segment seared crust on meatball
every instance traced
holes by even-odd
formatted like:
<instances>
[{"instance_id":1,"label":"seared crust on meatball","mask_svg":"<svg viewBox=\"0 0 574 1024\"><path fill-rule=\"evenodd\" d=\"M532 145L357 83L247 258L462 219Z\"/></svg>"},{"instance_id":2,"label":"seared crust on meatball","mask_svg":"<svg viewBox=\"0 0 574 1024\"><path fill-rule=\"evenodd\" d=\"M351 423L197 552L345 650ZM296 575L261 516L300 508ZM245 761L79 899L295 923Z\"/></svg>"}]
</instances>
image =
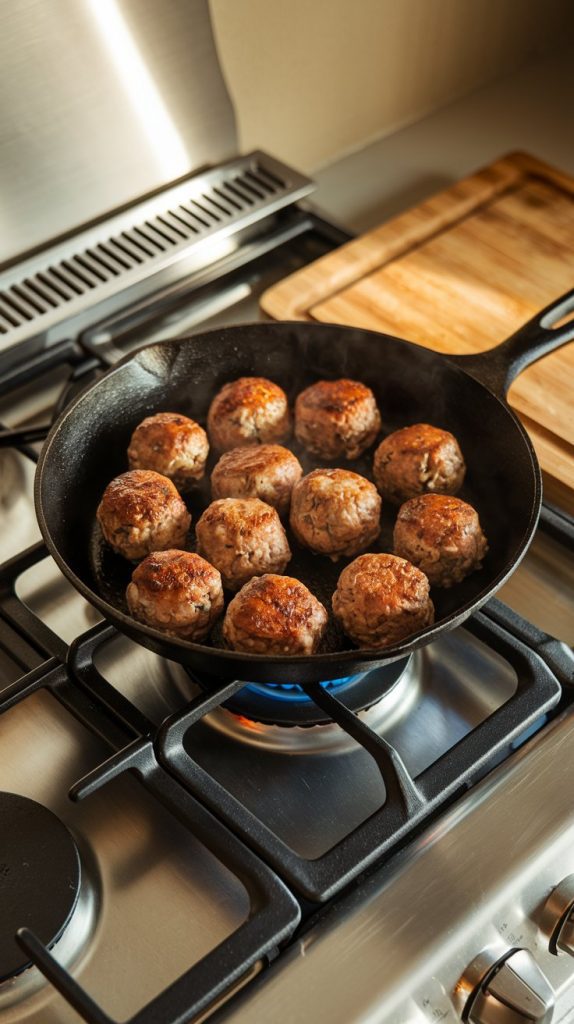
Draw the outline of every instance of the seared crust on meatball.
<instances>
[{"instance_id":1,"label":"seared crust on meatball","mask_svg":"<svg viewBox=\"0 0 574 1024\"><path fill-rule=\"evenodd\" d=\"M291 425L287 397L280 387L266 378L254 377L243 377L225 384L212 401L208 414L207 425L210 439L215 448L222 452L238 447L257 444L283 442L290 435Z\"/></svg>"},{"instance_id":2,"label":"seared crust on meatball","mask_svg":"<svg viewBox=\"0 0 574 1024\"><path fill-rule=\"evenodd\" d=\"M196 527L197 545L199 553L220 570L225 588L236 590L254 576L260 576L266 573L282 573L291 559L291 553L286 534L275 509L258 499L240 499L226 498L213 501L200 517Z\"/></svg>"},{"instance_id":3,"label":"seared crust on meatball","mask_svg":"<svg viewBox=\"0 0 574 1024\"><path fill-rule=\"evenodd\" d=\"M447 588L459 582L471 573L481 568L482 561L488 549L487 541L482 531L476 510L469 504L455 497L435 494L426 494L411 499L400 507L394 530L394 546L396 554L408 559L425 573L433 586Z\"/></svg>"},{"instance_id":4,"label":"seared crust on meatball","mask_svg":"<svg viewBox=\"0 0 574 1024\"><path fill-rule=\"evenodd\" d=\"M183 490L187 488L195 481L203 477L209 450L207 435L201 426L187 417L176 413L162 412L146 418L137 426L132 435L128 449L128 457L130 469L149 469L162 474L172 480L178 489Z\"/></svg>"},{"instance_id":5,"label":"seared crust on meatball","mask_svg":"<svg viewBox=\"0 0 574 1024\"><path fill-rule=\"evenodd\" d=\"M289 577L268 574L249 581L232 600L228 607L223 626L223 633L226 643L236 651L272 655L307 655L315 652L322 638L327 622L327 613L324 607L299 580Z\"/></svg>"},{"instance_id":6,"label":"seared crust on meatball","mask_svg":"<svg viewBox=\"0 0 574 1024\"><path fill-rule=\"evenodd\" d=\"M456 438L447 431L428 424L416 424L402 428L387 436L376 449L373 466L375 481L382 496L395 504L400 504L412 497L427 492L446 494L456 494L462 485L466 469L463 457Z\"/></svg>"},{"instance_id":7,"label":"seared crust on meatball","mask_svg":"<svg viewBox=\"0 0 574 1024\"><path fill-rule=\"evenodd\" d=\"M423 629L434 622L434 607L429 596L429 581L423 573L408 561L390 554L362 554L341 572L332 602L333 612L345 632L358 646L372 648L384 648L400 642L410 635Z\"/></svg>"},{"instance_id":8,"label":"seared crust on meatball","mask_svg":"<svg viewBox=\"0 0 574 1024\"><path fill-rule=\"evenodd\" d=\"M269 444L242 448L236 448L222 455L211 476L212 495L215 499L227 497L242 498L258 498L277 509L280 515L286 514L289 508L293 486L301 479L303 473L300 463L292 452L282 446Z\"/></svg>"},{"instance_id":9,"label":"seared crust on meatball","mask_svg":"<svg viewBox=\"0 0 574 1024\"><path fill-rule=\"evenodd\" d=\"M293 489L290 516L290 525L298 541L315 552L327 555L334 561L344 556L350 557L370 546L380 533L381 499L374 485L363 477L350 471L337 469L316 469L303 478Z\"/></svg>"},{"instance_id":10,"label":"seared crust on meatball","mask_svg":"<svg viewBox=\"0 0 574 1024\"><path fill-rule=\"evenodd\" d=\"M172 549L149 554L133 572L131 581L126 590L127 604L133 616L143 623L189 640L202 640L223 611L224 603L221 576L217 570L197 554L184 551Z\"/></svg>"},{"instance_id":11,"label":"seared crust on meatball","mask_svg":"<svg viewBox=\"0 0 574 1024\"><path fill-rule=\"evenodd\" d=\"M173 482L166 477L150 470L132 470L118 476L108 484L96 513L105 539L116 552L131 560L139 560L151 552L176 547L182 547L191 522L191 517Z\"/></svg>"},{"instance_id":12,"label":"seared crust on meatball","mask_svg":"<svg viewBox=\"0 0 574 1024\"><path fill-rule=\"evenodd\" d=\"M373 443L381 427L381 419L374 395L370 388L359 382L347 379L318 381L299 394L295 404L295 436L310 451L324 458L331 459L343 457L347 459L356 458Z\"/></svg>"}]
</instances>

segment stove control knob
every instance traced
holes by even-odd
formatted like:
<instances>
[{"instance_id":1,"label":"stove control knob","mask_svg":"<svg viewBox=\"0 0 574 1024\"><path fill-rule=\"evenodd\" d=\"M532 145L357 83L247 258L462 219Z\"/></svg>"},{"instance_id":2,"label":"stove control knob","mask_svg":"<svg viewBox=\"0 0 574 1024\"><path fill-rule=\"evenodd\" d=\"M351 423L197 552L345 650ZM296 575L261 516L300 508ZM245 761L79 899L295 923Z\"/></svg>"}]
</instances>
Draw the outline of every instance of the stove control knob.
<instances>
[{"instance_id":1,"label":"stove control knob","mask_svg":"<svg viewBox=\"0 0 574 1024\"><path fill-rule=\"evenodd\" d=\"M549 951L555 955L565 953L574 956L574 874L563 879L550 895L543 908L541 916L541 927L549 941Z\"/></svg>"},{"instance_id":2,"label":"stove control knob","mask_svg":"<svg viewBox=\"0 0 574 1024\"><path fill-rule=\"evenodd\" d=\"M471 1024L548 1024L552 1019L554 1007L554 995L549 983L532 956L526 949L514 949L494 963L484 976L470 998L465 1008L464 1019Z\"/></svg>"}]
</instances>

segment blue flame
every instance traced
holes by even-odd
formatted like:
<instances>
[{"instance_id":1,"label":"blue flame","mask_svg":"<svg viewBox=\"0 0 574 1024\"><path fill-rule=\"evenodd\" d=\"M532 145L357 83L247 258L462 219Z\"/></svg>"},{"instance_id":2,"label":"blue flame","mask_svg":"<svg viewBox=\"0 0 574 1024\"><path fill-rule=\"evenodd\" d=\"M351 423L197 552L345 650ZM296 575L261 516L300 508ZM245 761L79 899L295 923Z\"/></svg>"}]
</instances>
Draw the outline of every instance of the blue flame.
<instances>
[{"instance_id":1,"label":"blue flame","mask_svg":"<svg viewBox=\"0 0 574 1024\"><path fill-rule=\"evenodd\" d=\"M295 702L311 702L311 700L300 684L288 684L260 683L250 682L243 688L246 690L256 694L282 701ZM324 688L335 689L351 682L361 676L358 675L323 681L319 684Z\"/></svg>"}]
</instances>

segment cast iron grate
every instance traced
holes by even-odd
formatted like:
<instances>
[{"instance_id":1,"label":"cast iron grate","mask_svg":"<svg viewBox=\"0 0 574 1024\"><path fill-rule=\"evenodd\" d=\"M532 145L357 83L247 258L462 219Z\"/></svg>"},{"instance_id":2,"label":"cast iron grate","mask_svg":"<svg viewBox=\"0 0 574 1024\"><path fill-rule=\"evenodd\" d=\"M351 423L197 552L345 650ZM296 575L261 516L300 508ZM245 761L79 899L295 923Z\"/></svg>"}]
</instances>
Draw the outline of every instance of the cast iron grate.
<instances>
[{"instance_id":1,"label":"cast iron grate","mask_svg":"<svg viewBox=\"0 0 574 1024\"><path fill-rule=\"evenodd\" d=\"M15 582L20 574L48 553L41 543L0 567L0 644L11 652L15 665L29 670L0 692L0 715L38 690L48 690L66 710L99 736L113 749L121 748L100 770L98 786L111 777L108 765L120 763L125 767L117 770L130 770L149 794L183 822L193 836L217 857L244 885L250 900L250 914L238 929L133 1016L128 1024L173 1024L198 1015L236 983L258 962L272 959L297 926L301 915L299 904L280 879L218 819L159 765L151 740L144 738L151 733L151 723L99 675L92 660L93 651L116 631L104 622L80 637L68 648L15 597ZM16 938L31 960L88 1024L114 1024L113 1020L97 1005L30 930L21 928ZM77 784L69 795L76 800L84 799L97 787L94 782Z\"/></svg>"},{"instance_id":2,"label":"cast iron grate","mask_svg":"<svg viewBox=\"0 0 574 1024\"><path fill-rule=\"evenodd\" d=\"M103 622L77 639L69 649L16 598L15 583L23 571L47 554L40 543L0 568L0 635L3 644L12 650L21 667L32 669L4 690L0 698L0 711L4 711L40 688L47 688L73 714L116 749L111 758L74 787L71 796L82 800L124 771L131 771L148 790L186 823L193 833L244 881L257 909L253 917L222 945L131 1019L133 1024L164 1024L181 1019L181 1013L196 1014L262 956L269 956L296 929L300 907L272 871L241 842L242 820L234 824L235 836L220 820L230 813L225 801L216 807L217 817L210 812L211 792L192 793L187 776L181 786L178 741L190 724L229 698L242 684L234 681L196 699L184 713L173 717L155 737L149 721L106 681L94 666L94 652L114 635L114 629ZM481 613L473 623L479 635L494 636L525 668L520 700L499 710L512 710L510 722L493 716L482 724L491 731L491 742L481 726L418 779L411 779L395 752L336 700L318 687L308 687L311 698L324 702L337 721L368 748L379 763L387 784L393 812L387 812L387 835L372 837L359 828L345 841L343 849L331 851L319 874L330 873L329 885L321 893L317 889L326 879L310 877L310 895L327 897L399 841L404 832L425 817L436 803L449 797L443 771L459 790L462 771L479 770L500 743L506 743L555 702L561 689L536 656ZM31 933L23 931L19 939L31 959L85 1020L93 1024L113 1023ZM294 883L309 888L308 864L296 864ZM561 657L564 680L572 679L572 664L560 645L554 654ZM362 845L373 837L376 841L366 857ZM523 622L515 616L509 626L519 631Z\"/></svg>"},{"instance_id":3,"label":"cast iron grate","mask_svg":"<svg viewBox=\"0 0 574 1024\"><path fill-rule=\"evenodd\" d=\"M327 901L352 880L404 840L405 836L433 814L438 807L475 782L559 701L561 691L558 681L539 656L526 645L519 617L513 617L509 633L498 605L491 605L486 612L477 613L464 627L514 666L517 677L517 689L511 698L419 775L411 775L398 753L387 741L374 732L335 695L317 684L304 686L308 696L373 757L382 775L387 795L382 807L320 857L310 860L299 856L268 827L192 758L193 742L188 732L204 715L233 695L235 685L221 688L219 695L200 696L185 710L164 723L154 740L159 762L200 799L219 814L238 835L272 865L298 894L311 901ZM566 652L562 652L564 675L574 676L574 658L568 664Z\"/></svg>"}]
</instances>

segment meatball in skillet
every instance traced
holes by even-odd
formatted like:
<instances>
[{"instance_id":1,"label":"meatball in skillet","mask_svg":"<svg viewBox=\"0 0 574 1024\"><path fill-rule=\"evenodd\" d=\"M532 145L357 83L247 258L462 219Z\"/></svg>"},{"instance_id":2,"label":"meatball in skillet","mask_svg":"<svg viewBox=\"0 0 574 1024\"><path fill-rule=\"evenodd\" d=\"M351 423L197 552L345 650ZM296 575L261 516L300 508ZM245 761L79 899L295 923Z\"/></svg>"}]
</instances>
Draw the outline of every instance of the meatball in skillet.
<instances>
[{"instance_id":1,"label":"meatball in skillet","mask_svg":"<svg viewBox=\"0 0 574 1024\"><path fill-rule=\"evenodd\" d=\"M322 379L298 394L295 405L295 436L311 452L324 458L331 459L342 458L355 459L373 443L381 427L381 419L373 392L365 384L347 379L330 381Z\"/></svg>"},{"instance_id":2,"label":"meatball in skillet","mask_svg":"<svg viewBox=\"0 0 574 1024\"><path fill-rule=\"evenodd\" d=\"M412 497L427 492L446 494L456 494L463 483L466 467L456 438L447 431L428 424L415 424L398 430L386 437L376 449L373 466L375 481L382 496L395 504L400 504Z\"/></svg>"},{"instance_id":3,"label":"meatball in skillet","mask_svg":"<svg viewBox=\"0 0 574 1024\"><path fill-rule=\"evenodd\" d=\"M224 385L212 401L208 414L207 426L211 442L218 451L224 452L236 447L258 444L282 442L291 434L291 424L287 398L283 390L270 380L258 377L243 377Z\"/></svg>"},{"instance_id":4,"label":"meatball in skillet","mask_svg":"<svg viewBox=\"0 0 574 1024\"><path fill-rule=\"evenodd\" d=\"M328 555L333 561L345 556L350 557L370 546L380 533L381 499L374 485L363 477L354 472L338 469L316 469L302 479L293 489L290 514L290 525L297 540L316 553Z\"/></svg>"},{"instance_id":5,"label":"meatball in skillet","mask_svg":"<svg viewBox=\"0 0 574 1024\"><path fill-rule=\"evenodd\" d=\"M390 554L362 554L341 572L332 602L334 615L347 635L360 647L375 648L384 648L400 642L408 636L431 625L434 620L434 607L429 596L429 581L423 573L408 561Z\"/></svg>"},{"instance_id":6,"label":"meatball in skillet","mask_svg":"<svg viewBox=\"0 0 574 1024\"><path fill-rule=\"evenodd\" d=\"M300 581L290 577L268 574L247 582L229 604L224 620L223 633L226 643L236 651L272 655L309 655L315 652L325 631L327 620L327 613L324 607Z\"/></svg>"},{"instance_id":7,"label":"meatball in skillet","mask_svg":"<svg viewBox=\"0 0 574 1024\"><path fill-rule=\"evenodd\" d=\"M236 590L254 576L260 576L266 573L282 573L291 559L291 553L286 534L275 509L258 499L240 499L226 498L213 501L204 512L197 523L196 532L198 552L219 570L226 588Z\"/></svg>"},{"instance_id":8,"label":"meatball in skillet","mask_svg":"<svg viewBox=\"0 0 574 1024\"><path fill-rule=\"evenodd\" d=\"M132 615L141 622L187 640L202 640L223 611L224 603L221 576L217 570L197 554L172 549L150 554L135 569L126 591L127 604Z\"/></svg>"},{"instance_id":9,"label":"meatball in skillet","mask_svg":"<svg viewBox=\"0 0 574 1024\"><path fill-rule=\"evenodd\" d=\"M394 530L394 548L396 554L409 560L424 572L433 586L447 588L459 582L471 573L481 568L482 561L488 549L487 541L482 531L476 510L469 504L453 496L433 494L426 494L410 499L400 507Z\"/></svg>"},{"instance_id":10,"label":"meatball in skillet","mask_svg":"<svg viewBox=\"0 0 574 1024\"><path fill-rule=\"evenodd\" d=\"M118 476L108 484L97 510L97 517L105 539L117 553L131 560L139 560L151 552L176 547L183 547L186 535L191 523L191 517L173 482L164 476L150 470L132 470Z\"/></svg>"},{"instance_id":11,"label":"meatball in skillet","mask_svg":"<svg viewBox=\"0 0 574 1024\"><path fill-rule=\"evenodd\" d=\"M211 478L212 494L215 499L227 497L240 498L258 498L277 509L280 515L286 515L289 509L293 486L301 479L303 472L299 461L289 450L279 445L267 444L234 449L222 455L214 469Z\"/></svg>"},{"instance_id":12,"label":"meatball in skillet","mask_svg":"<svg viewBox=\"0 0 574 1024\"><path fill-rule=\"evenodd\" d=\"M176 413L162 412L146 418L137 426L132 435L128 449L129 469L148 469L162 474L172 480L179 490L184 490L203 477L209 450L207 435L201 426L187 417Z\"/></svg>"}]
</instances>

